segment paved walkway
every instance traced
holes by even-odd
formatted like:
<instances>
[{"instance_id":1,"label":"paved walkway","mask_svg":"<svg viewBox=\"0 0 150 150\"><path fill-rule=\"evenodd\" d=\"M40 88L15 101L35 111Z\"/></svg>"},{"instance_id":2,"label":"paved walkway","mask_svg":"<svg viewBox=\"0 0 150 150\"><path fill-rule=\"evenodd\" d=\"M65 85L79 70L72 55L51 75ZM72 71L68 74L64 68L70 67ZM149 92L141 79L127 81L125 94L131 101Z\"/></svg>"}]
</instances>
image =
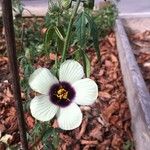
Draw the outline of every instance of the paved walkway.
<instances>
[{"instance_id":1,"label":"paved walkway","mask_svg":"<svg viewBox=\"0 0 150 150\"><path fill-rule=\"evenodd\" d=\"M121 1L117 2L120 17L127 17L131 16L136 17L140 16L142 17L146 16L147 17L149 16L150 18L150 0L138 0L140 1L134 0L119 0ZM24 4L26 8L26 9L31 10L32 10L33 14L41 14L41 15L46 13L48 5L46 4L48 4L48 0L24 0ZM105 0L95 0L95 4L99 4L97 3L102 2Z\"/></svg>"},{"instance_id":2,"label":"paved walkway","mask_svg":"<svg viewBox=\"0 0 150 150\"><path fill-rule=\"evenodd\" d=\"M140 1L136 0L118 0L119 1L117 2L116 2L119 12L119 16L124 18L125 17L133 16L134 17L140 17L138 16L145 17L150 17L150 0L138 0ZM98 3L105 1L103 0L95 0L95 4L98 5ZM117 0L111 0L113 1L117 1Z\"/></svg>"},{"instance_id":3,"label":"paved walkway","mask_svg":"<svg viewBox=\"0 0 150 150\"><path fill-rule=\"evenodd\" d=\"M140 1L136 0L120 0L120 2L118 2L119 13L121 14L118 14L122 17L126 17L130 16L137 17L139 16L144 17L150 17L150 0L138 0Z\"/></svg>"}]
</instances>

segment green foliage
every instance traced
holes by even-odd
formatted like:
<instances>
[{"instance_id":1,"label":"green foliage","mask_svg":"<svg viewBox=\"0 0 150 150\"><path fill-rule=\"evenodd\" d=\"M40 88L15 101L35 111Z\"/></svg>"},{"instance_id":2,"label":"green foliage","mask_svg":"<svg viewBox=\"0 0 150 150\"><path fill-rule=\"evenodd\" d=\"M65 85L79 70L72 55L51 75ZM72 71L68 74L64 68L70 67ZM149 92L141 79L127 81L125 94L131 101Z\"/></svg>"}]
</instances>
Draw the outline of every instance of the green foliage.
<instances>
[{"instance_id":1,"label":"green foliage","mask_svg":"<svg viewBox=\"0 0 150 150\"><path fill-rule=\"evenodd\" d=\"M91 68L90 61L87 54L83 51L81 51L82 59L84 67L84 70L86 77L90 77L90 73L91 69L90 66Z\"/></svg>"},{"instance_id":2,"label":"green foliage","mask_svg":"<svg viewBox=\"0 0 150 150\"><path fill-rule=\"evenodd\" d=\"M94 5L94 0L81 0L81 1L83 4L84 8L93 9ZM78 0L74 0L72 1L76 1Z\"/></svg>"},{"instance_id":3,"label":"green foliage","mask_svg":"<svg viewBox=\"0 0 150 150\"><path fill-rule=\"evenodd\" d=\"M81 12L77 17L76 19L75 26L76 30L75 30L77 41L78 39L78 43L81 47L84 46L85 47L86 42L87 38L86 37L88 33L87 30L86 26L87 24L86 19L85 12Z\"/></svg>"},{"instance_id":4,"label":"green foliage","mask_svg":"<svg viewBox=\"0 0 150 150\"><path fill-rule=\"evenodd\" d=\"M88 60L86 62L85 55L87 59L88 57L86 53L86 47L89 45L93 47L95 49L98 59L100 59L99 41L99 37L101 38L105 36L109 31L111 31L114 25L116 17L117 17L117 10L114 4L109 3L102 9L93 13L92 9L88 9L87 5L92 5L93 1L90 1L86 0L81 2L83 2L84 3L84 7L82 11L78 12L75 17L75 20L71 28L71 34L69 40L69 45L73 45L75 47L75 51L71 57L68 50L66 54L66 58L74 57L78 60L82 60L84 65L84 70L86 71L91 69L87 69L88 63L87 65ZM45 45L46 49L48 49L52 52L56 53L58 55L62 55L62 49L64 45L66 36L67 29L71 17L71 13L73 9L72 7L68 7L65 9L63 9L62 3L56 3L52 6L51 4L51 9L48 13L46 17L46 21L47 31L45 35ZM67 6L71 4L70 0L63 0L65 1L60 1L66 4ZM86 72L86 75L90 74ZM81 57L77 57L77 55L79 56Z\"/></svg>"},{"instance_id":5,"label":"green foliage","mask_svg":"<svg viewBox=\"0 0 150 150\"><path fill-rule=\"evenodd\" d=\"M51 9L47 14L45 18L45 25L47 29L44 40L44 44L45 48L48 52L60 53L62 52L62 48L64 44L64 40L66 29L66 20L70 19L66 17L68 16L64 14L63 11L62 7L59 7L59 6L55 4L56 5L52 4L54 5L51 5Z\"/></svg>"},{"instance_id":6,"label":"green foliage","mask_svg":"<svg viewBox=\"0 0 150 150\"><path fill-rule=\"evenodd\" d=\"M48 128L45 133L42 139L43 144L44 148L44 150L51 150L49 149L53 150L56 150L59 144L59 137L57 129L52 128Z\"/></svg>"},{"instance_id":7,"label":"green foliage","mask_svg":"<svg viewBox=\"0 0 150 150\"><path fill-rule=\"evenodd\" d=\"M90 68L86 68L89 66L89 63L87 64L88 57L86 53L86 48L90 39L92 39L91 42L92 42L95 49L98 57L100 56L99 51L99 46L97 29L96 24L92 15L89 15L90 11L86 11L89 10L83 8L83 12L82 10L81 12L76 14L74 23L73 24L71 28L71 34L69 40L69 45L73 45L75 44L76 49L81 52L78 52L79 55L78 60L82 59L83 60L84 68L86 72L86 75L89 76L90 72ZM45 45L46 49L50 49L51 51L56 53L58 54L62 54L62 48L64 45L66 35L64 34L67 32L67 28L69 24L71 16L72 7L67 9L61 9L64 7L59 7L60 4L54 4L56 5L51 5L51 9L48 13L46 17L46 21L47 31L45 35ZM70 57L68 52L67 50L66 58ZM84 2L87 4L90 2L86 1ZM76 56L77 52L75 52Z\"/></svg>"},{"instance_id":8,"label":"green foliage","mask_svg":"<svg viewBox=\"0 0 150 150\"><path fill-rule=\"evenodd\" d=\"M23 6L20 0L12 0L13 12L14 10L15 16L21 15L23 11Z\"/></svg>"},{"instance_id":9,"label":"green foliage","mask_svg":"<svg viewBox=\"0 0 150 150\"><path fill-rule=\"evenodd\" d=\"M33 130L29 135L28 133L28 139L32 146L32 148L38 146L33 144L33 143L37 143L38 145L38 141L42 141L43 145L43 149L46 150L56 150L58 147L59 142L59 138L58 129L55 129L51 127L48 123L45 123L37 122Z\"/></svg>"},{"instance_id":10,"label":"green foliage","mask_svg":"<svg viewBox=\"0 0 150 150\"><path fill-rule=\"evenodd\" d=\"M84 0L83 2L84 4L85 9L86 8L93 9L94 5L94 0Z\"/></svg>"},{"instance_id":11,"label":"green foliage","mask_svg":"<svg viewBox=\"0 0 150 150\"><path fill-rule=\"evenodd\" d=\"M75 34L76 32L76 36L75 36L77 41L78 41L76 45L78 45L81 52L80 51L81 56L84 66L84 70L86 74L87 77L89 77L90 73L90 63L88 57L86 53L86 48L88 44L89 39L91 39L92 37L91 43L93 43L93 45L97 54L98 58L100 58L99 44L98 39L97 27L93 19L88 13L89 12L84 11L82 12L78 15L78 16L76 20L76 24L75 25L76 29Z\"/></svg>"},{"instance_id":12,"label":"green foliage","mask_svg":"<svg viewBox=\"0 0 150 150\"><path fill-rule=\"evenodd\" d=\"M61 4L64 9L67 9L71 7L72 0L61 0Z\"/></svg>"},{"instance_id":13,"label":"green foliage","mask_svg":"<svg viewBox=\"0 0 150 150\"><path fill-rule=\"evenodd\" d=\"M23 56L21 56L17 59L20 61L20 64L23 70L24 74L24 76L20 83L22 88L22 92L23 90L26 95L27 98L30 92L30 90L28 82L30 74L33 73L34 69L31 62L28 60L29 59Z\"/></svg>"},{"instance_id":14,"label":"green foliage","mask_svg":"<svg viewBox=\"0 0 150 150\"><path fill-rule=\"evenodd\" d=\"M21 85L22 91L24 91L26 95L26 98L30 98L29 96L30 90L28 82L29 78L29 77L34 70L33 64L34 64L36 58L44 54L44 55L48 55L49 53L44 48L43 39L39 30L40 29L42 24L41 23L39 19L35 17L30 20L29 19L17 18L14 20L15 34L16 34L17 50L18 60L23 71L23 77L21 81Z\"/></svg>"},{"instance_id":15,"label":"green foliage","mask_svg":"<svg viewBox=\"0 0 150 150\"><path fill-rule=\"evenodd\" d=\"M116 18L117 18L117 13L118 15L117 9L115 5L111 3L107 3L107 5L103 8L102 8L98 11L96 11L93 13L94 19L98 28L97 30L99 33L100 38L101 38L105 37L108 33L109 32L111 31L114 26Z\"/></svg>"},{"instance_id":16,"label":"green foliage","mask_svg":"<svg viewBox=\"0 0 150 150\"><path fill-rule=\"evenodd\" d=\"M43 21L33 16L33 18L31 19L25 19L21 17L20 18L16 18L14 21L15 32L17 44L17 52L20 54L25 55L25 52L26 54L28 50L28 55L30 52L30 57L33 58L42 54L42 53L45 54L43 43L43 39L42 37L39 29L42 29L41 25L42 26L43 26L41 22Z\"/></svg>"},{"instance_id":17,"label":"green foliage","mask_svg":"<svg viewBox=\"0 0 150 150\"><path fill-rule=\"evenodd\" d=\"M134 150L134 143L133 142L128 140L129 141L126 141L123 145L123 150Z\"/></svg>"},{"instance_id":18,"label":"green foliage","mask_svg":"<svg viewBox=\"0 0 150 150\"><path fill-rule=\"evenodd\" d=\"M99 40L98 30L97 26L93 18L94 17L89 17L91 16L86 13L86 17L88 21L89 25L90 35L91 36L93 41L92 41L96 52L97 54L97 56L100 60L100 52L99 47L99 43L98 38Z\"/></svg>"}]
</instances>

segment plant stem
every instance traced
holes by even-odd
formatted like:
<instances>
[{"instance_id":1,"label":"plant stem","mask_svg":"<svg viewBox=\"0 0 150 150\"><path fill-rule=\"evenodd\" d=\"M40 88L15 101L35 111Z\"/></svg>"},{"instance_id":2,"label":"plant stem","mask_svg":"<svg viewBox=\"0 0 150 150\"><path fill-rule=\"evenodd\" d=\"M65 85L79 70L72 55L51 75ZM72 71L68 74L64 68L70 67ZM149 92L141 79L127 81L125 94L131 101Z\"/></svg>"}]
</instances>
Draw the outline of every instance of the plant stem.
<instances>
[{"instance_id":1,"label":"plant stem","mask_svg":"<svg viewBox=\"0 0 150 150\"><path fill-rule=\"evenodd\" d=\"M61 64L66 58L66 53L69 46L70 36L72 28L73 22L77 12L79 5L81 1L82 0L77 0L77 3L75 7L71 17L70 20L67 32L64 45L62 55Z\"/></svg>"}]
</instances>

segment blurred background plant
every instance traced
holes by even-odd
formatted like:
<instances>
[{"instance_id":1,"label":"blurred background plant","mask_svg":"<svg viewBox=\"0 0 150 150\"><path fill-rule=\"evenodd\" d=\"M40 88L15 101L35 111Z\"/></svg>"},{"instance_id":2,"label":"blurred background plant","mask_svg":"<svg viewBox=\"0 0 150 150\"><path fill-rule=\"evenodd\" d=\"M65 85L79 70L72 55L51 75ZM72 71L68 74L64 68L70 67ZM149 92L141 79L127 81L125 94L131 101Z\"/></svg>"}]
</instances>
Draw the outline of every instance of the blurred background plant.
<instances>
[{"instance_id":1,"label":"blurred background plant","mask_svg":"<svg viewBox=\"0 0 150 150\"><path fill-rule=\"evenodd\" d=\"M78 61L82 61L83 63L85 72L87 77L90 75L90 63L88 57L86 53L86 49L89 47L94 48L97 54L98 59L100 57L99 44L99 40L108 34L112 29L114 25L116 17L117 17L117 10L114 3L108 2L106 2L104 6L99 10L93 11L94 4L94 0L82 0L79 7L77 14L75 16L74 21L71 28L71 34L70 34L68 51L66 51L66 58L73 58L77 60ZM77 1L65 0L59 1L54 3L54 2L50 0L49 3L49 10L46 16L46 29L45 40L44 44L47 51L52 52L56 54L56 56L60 56L59 55L63 57L63 51L64 43L69 23L71 15L71 13L74 8L74 3ZM60 64L56 63L58 66L56 66L56 71L59 66Z\"/></svg>"},{"instance_id":2,"label":"blurred background plant","mask_svg":"<svg viewBox=\"0 0 150 150\"><path fill-rule=\"evenodd\" d=\"M100 38L104 38L112 29L114 27L115 21L117 17L118 13L117 7L116 7L115 3L113 3L109 1L107 2L102 6L101 6L102 8L97 11L94 11L94 19L96 23L98 26L99 36Z\"/></svg>"},{"instance_id":3,"label":"blurred background plant","mask_svg":"<svg viewBox=\"0 0 150 150\"><path fill-rule=\"evenodd\" d=\"M13 13L15 17L16 16L21 15L23 11L23 5L21 0L12 0Z\"/></svg>"}]
</instances>

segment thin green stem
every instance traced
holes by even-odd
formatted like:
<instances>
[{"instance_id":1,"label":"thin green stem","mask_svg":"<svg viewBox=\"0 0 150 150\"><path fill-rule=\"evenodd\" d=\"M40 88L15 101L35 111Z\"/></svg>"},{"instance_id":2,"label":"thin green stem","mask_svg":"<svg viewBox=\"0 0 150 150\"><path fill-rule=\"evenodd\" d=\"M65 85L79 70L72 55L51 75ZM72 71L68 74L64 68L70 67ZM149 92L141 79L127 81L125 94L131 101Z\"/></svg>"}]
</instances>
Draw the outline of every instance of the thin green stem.
<instances>
[{"instance_id":1,"label":"thin green stem","mask_svg":"<svg viewBox=\"0 0 150 150\"><path fill-rule=\"evenodd\" d=\"M82 0L77 0L77 3L75 7L71 17L70 20L67 32L64 45L62 55L61 64L66 58L66 54L67 50L69 47L70 36L72 28L72 27L74 20L75 17L80 3L81 1Z\"/></svg>"}]
</instances>

